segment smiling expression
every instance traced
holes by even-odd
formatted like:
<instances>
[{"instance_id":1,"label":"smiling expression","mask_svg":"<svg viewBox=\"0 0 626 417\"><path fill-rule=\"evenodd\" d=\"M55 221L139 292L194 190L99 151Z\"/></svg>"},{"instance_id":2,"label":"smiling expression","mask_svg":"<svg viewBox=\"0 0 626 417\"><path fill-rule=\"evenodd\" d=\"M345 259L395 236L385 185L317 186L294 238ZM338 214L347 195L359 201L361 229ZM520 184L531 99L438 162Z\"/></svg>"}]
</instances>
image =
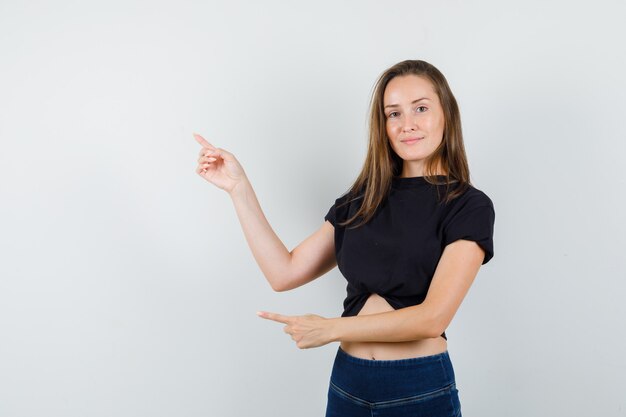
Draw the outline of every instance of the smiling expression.
<instances>
[{"instance_id":1,"label":"smiling expression","mask_svg":"<svg viewBox=\"0 0 626 417\"><path fill-rule=\"evenodd\" d=\"M445 124L444 113L438 96L434 89L433 84L426 78L410 74L395 77L389 81L385 89L383 101L386 129L391 147L404 161L401 176L405 177L424 176L425 159L433 153L442 142Z\"/></svg>"}]
</instances>

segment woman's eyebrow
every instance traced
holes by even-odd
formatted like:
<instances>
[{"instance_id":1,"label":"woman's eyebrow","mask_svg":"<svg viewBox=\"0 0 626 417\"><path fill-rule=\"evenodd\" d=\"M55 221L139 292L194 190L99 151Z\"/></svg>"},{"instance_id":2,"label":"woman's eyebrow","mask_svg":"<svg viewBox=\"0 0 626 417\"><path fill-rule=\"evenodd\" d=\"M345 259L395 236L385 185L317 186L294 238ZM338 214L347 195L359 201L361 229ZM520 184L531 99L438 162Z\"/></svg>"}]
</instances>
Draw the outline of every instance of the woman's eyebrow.
<instances>
[{"instance_id":1,"label":"woman's eyebrow","mask_svg":"<svg viewBox=\"0 0 626 417\"><path fill-rule=\"evenodd\" d=\"M415 104L416 103L423 100L430 100L430 99L426 97L422 97L422 98L417 99L411 102L411 104ZM390 104L385 106L384 107L384 108L393 107L397 107L400 105L396 104Z\"/></svg>"}]
</instances>

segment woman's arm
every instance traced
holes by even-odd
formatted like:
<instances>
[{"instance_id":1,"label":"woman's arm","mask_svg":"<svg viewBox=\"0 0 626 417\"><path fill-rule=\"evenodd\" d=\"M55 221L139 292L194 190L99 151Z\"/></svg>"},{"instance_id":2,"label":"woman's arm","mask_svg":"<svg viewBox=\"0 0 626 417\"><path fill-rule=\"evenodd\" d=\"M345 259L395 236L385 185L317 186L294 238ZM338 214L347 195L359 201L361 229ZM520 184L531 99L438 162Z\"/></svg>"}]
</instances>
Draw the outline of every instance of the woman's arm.
<instances>
[{"instance_id":1,"label":"woman's arm","mask_svg":"<svg viewBox=\"0 0 626 417\"><path fill-rule=\"evenodd\" d=\"M384 342L398 342L437 337L443 333L451 321L468 291L482 263L485 253L476 242L465 240L458 240L447 245L441 257L429 288L426 299L421 304L387 312L368 315L333 318L328 319L312 314L301 316L285 316L280 314L265 312L258 312L261 317L286 324L284 331L292 336L300 349L320 346L335 341Z\"/></svg>"},{"instance_id":2,"label":"woman's arm","mask_svg":"<svg viewBox=\"0 0 626 417\"><path fill-rule=\"evenodd\" d=\"M242 167L233 154L221 148L217 148L197 133L193 135L202 148L199 153L197 174L214 185L228 192L233 202L246 239L255 259L274 291L283 291L300 286L324 274L336 265L334 249L334 227L327 222L290 252L272 229L261 208L254 191Z\"/></svg>"},{"instance_id":3,"label":"woman's arm","mask_svg":"<svg viewBox=\"0 0 626 417\"><path fill-rule=\"evenodd\" d=\"M256 261L272 288L276 291L286 291L303 285L331 270L336 264L334 249L334 228L330 223L326 222L315 232L307 238L290 252L273 230L265 216L256 197L254 190L247 178L238 184L230 193L234 206L248 244Z\"/></svg>"}]
</instances>

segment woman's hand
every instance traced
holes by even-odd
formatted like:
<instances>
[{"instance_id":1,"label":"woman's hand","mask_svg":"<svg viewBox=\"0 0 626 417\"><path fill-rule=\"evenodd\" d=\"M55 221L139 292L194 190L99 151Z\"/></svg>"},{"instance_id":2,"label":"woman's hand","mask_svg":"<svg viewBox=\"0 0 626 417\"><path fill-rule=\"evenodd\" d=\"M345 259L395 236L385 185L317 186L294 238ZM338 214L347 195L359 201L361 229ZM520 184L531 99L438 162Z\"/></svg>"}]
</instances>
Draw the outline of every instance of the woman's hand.
<instances>
[{"instance_id":1,"label":"woman's hand","mask_svg":"<svg viewBox=\"0 0 626 417\"><path fill-rule=\"evenodd\" d=\"M290 334L292 339L295 341L298 348L303 349L317 347L327 344L334 341L331 334L332 330L332 320L313 314L308 314L300 316L287 316L275 313L265 312L256 312L260 317L286 324L284 328L285 333Z\"/></svg>"},{"instance_id":2,"label":"woman's hand","mask_svg":"<svg viewBox=\"0 0 626 417\"><path fill-rule=\"evenodd\" d=\"M234 155L220 148L216 148L199 135L194 133L193 135L196 140L202 147L199 154L198 165L196 173L206 180L229 193L231 193L235 186L245 180L246 176L242 167Z\"/></svg>"}]
</instances>

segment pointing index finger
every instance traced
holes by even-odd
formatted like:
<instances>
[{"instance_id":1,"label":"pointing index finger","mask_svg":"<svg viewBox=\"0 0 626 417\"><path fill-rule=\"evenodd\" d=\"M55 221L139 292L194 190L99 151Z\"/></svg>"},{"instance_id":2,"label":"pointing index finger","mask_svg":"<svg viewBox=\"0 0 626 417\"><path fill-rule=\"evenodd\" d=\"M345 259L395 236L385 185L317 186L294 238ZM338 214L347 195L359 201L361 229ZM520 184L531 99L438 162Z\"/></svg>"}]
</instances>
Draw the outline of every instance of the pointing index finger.
<instances>
[{"instance_id":1,"label":"pointing index finger","mask_svg":"<svg viewBox=\"0 0 626 417\"><path fill-rule=\"evenodd\" d=\"M271 320L286 324L290 323L290 317L276 313L267 312L261 311L260 311L256 314L260 317Z\"/></svg>"},{"instance_id":2,"label":"pointing index finger","mask_svg":"<svg viewBox=\"0 0 626 417\"><path fill-rule=\"evenodd\" d=\"M212 145L201 136L199 134L195 133L193 133L193 135L197 142L203 146L206 147L213 149L214 149L214 146Z\"/></svg>"}]
</instances>

